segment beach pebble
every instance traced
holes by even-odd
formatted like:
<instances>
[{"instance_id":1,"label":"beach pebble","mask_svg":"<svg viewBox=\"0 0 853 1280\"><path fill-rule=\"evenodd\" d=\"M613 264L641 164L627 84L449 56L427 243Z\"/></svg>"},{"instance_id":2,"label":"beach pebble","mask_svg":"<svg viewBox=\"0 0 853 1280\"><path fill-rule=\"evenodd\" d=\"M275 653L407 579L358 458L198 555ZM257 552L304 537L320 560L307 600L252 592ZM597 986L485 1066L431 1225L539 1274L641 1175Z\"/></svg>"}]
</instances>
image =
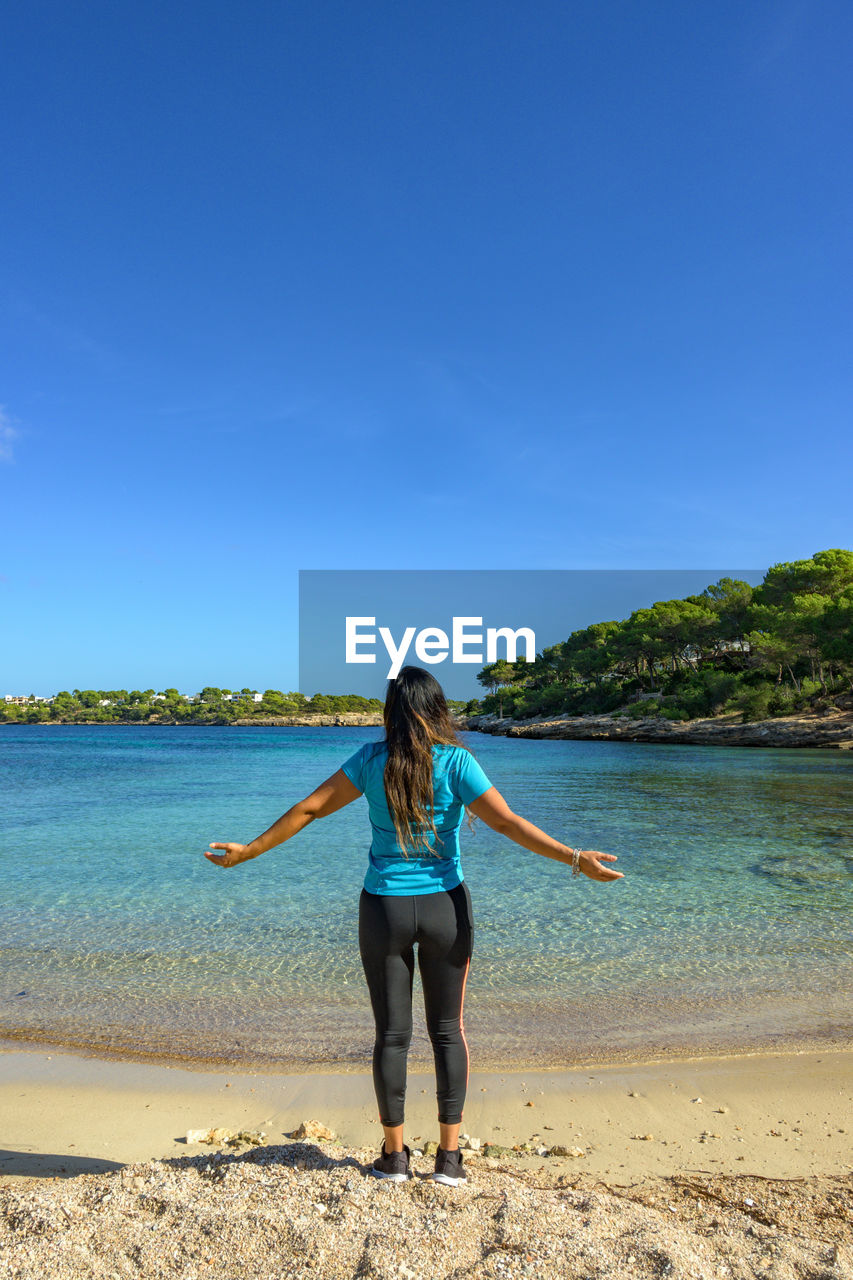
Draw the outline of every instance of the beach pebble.
<instances>
[{"instance_id":1,"label":"beach pebble","mask_svg":"<svg viewBox=\"0 0 853 1280\"><path fill-rule=\"evenodd\" d=\"M335 1134L323 1124L314 1120L302 1121L299 1127L288 1135L291 1139L300 1140L331 1141L335 1140Z\"/></svg>"},{"instance_id":2,"label":"beach pebble","mask_svg":"<svg viewBox=\"0 0 853 1280\"><path fill-rule=\"evenodd\" d=\"M534 1102L531 1100L525 1103L526 1108L527 1107L532 1108L535 1106Z\"/></svg>"},{"instance_id":3,"label":"beach pebble","mask_svg":"<svg viewBox=\"0 0 853 1280\"><path fill-rule=\"evenodd\" d=\"M585 1156L584 1149L577 1147L567 1147L563 1145L554 1145L550 1150L551 1156L556 1156L578 1158Z\"/></svg>"},{"instance_id":4,"label":"beach pebble","mask_svg":"<svg viewBox=\"0 0 853 1280\"><path fill-rule=\"evenodd\" d=\"M715 1108L716 1112L720 1114L724 1114L728 1113L729 1109L727 1106L722 1106Z\"/></svg>"},{"instance_id":5,"label":"beach pebble","mask_svg":"<svg viewBox=\"0 0 853 1280\"><path fill-rule=\"evenodd\" d=\"M754 1199L739 1180L719 1175L694 1187L695 1196L669 1200L677 1188L670 1178L656 1177L638 1198L583 1176L583 1168L529 1159L527 1169L501 1159L501 1170L478 1161L476 1194L461 1201L458 1193L415 1181L397 1190L366 1176L375 1149L335 1149L334 1159L305 1147L287 1145L241 1159L221 1152L148 1162L117 1171L9 1187L0 1177L0 1253L11 1280L114 1280L124 1276L200 1278L238 1274L225 1258L243 1254L246 1275L261 1280L287 1276L291 1280L343 1280L366 1272L386 1280L438 1280L451 1276L488 1274L494 1280L532 1276L539 1280L649 1280L666 1276L681 1280L816 1277L838 1280L848 1273L845 1243L826 1240L845 1201L850 1178L763 1179ZM770 1218L781 1208L778 1234L748 1207L766 1204ZM131 1179L141 1178L148 1194L131 1191Z\"/></svg>"},{"instance_id":6,"label":"beach pebble","mask_svg":"<svg viewBox=\"0 0 853 1280\"><path fill-rule=\"evenodd\" d=\"M654 1141L654 1135L650 1133L646 1134L635 1134L631 1135L632 1139L646 1141Z\"/></svg>"},{"instance_id":7,"label":"beach pebble","mask_svg":"<svg viewBox=\"0 0 853 1280\"><path fill-rule=\"evenodd\" d=\"M193 1129L187 1130L186 1137L187 1143L201 1143L212 1144L223 1143L233 1136L230 1129L223 1127L217 1127L206 1129Z\"/></svg>"},{"instance_id":8,"label":"beach pebble","mask_svg":"<svg viewBox=\"0 0 853 1280\"><path fill-rule=\"evenodd\" d=\"M240 1130L226 1140L226 1145L234 1146L238 1146L244 1143L257 1146L261 1144L262 1140L266 1135L262 1132Z\"/></svg>"}]
</instances>

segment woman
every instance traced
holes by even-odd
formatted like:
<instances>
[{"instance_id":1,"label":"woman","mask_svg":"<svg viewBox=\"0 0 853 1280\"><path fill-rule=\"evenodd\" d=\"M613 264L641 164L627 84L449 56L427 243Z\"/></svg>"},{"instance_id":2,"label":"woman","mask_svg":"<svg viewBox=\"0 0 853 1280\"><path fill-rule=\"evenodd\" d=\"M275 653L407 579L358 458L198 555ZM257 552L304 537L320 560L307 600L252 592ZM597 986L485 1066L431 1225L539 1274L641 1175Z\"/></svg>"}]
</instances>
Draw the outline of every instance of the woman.
<instances>
[{"instance_id":1,"label":"woman","mask_svg":"<svg viewBox=\"0 0 853 1280\"><path fill-rule=\"evenodd\" d=\"M456 733L441 686L427 670L406 665L388 686L384 712L385 740L365 743L333 775L250 844L211 842L210 849L225 849L225 854L204 853L213 862L229 868L263 853L364 794L368 802L373 835L359 911L359 946L376 1026L372 1073L384 1139L371 1173L381 1178L404 1182L409 1176L410 1149L403 1141L407 1056L412 1030L412 988L416 942L428 1031L434 1051L440 1139L432 1178L452 1186L467 1180L458 1141L468 1081L469 1059L462 1014L473 936L471 898L460 865L459 833L464 809L528 850L569 864L595 881L614 881L624 876L601 863L616 860L616 855L571 849L513 812Z\"/></svg>"}]
</instances>

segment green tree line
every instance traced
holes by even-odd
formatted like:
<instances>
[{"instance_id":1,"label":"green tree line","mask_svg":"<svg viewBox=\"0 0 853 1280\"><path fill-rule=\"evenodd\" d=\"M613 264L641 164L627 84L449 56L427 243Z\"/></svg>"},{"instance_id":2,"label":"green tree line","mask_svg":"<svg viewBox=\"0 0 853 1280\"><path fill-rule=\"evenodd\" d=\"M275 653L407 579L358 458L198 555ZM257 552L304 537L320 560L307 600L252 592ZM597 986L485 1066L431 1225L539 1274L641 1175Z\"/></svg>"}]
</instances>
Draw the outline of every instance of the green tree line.
<instances>
[{"instance_id":1,"label":"green tree line","mask_svg":"<svg viewBox=\"0 0 853 1280\"><path fill-rule=\"evenodd\" d=\"M194 701L182 696L177 689L153 690L82 690L60 691L50 702L34 700L33 694L25 704L0 703L0 720L11 723L76 722L94 722L98 723L173 722L191 724L226 724L238 719L267 719L272 716L313 716L348 712L381 713L383 704L380 700L355 694L341 695L316 694L310 699L298 692L265 691L260 701L254 701L254 691L247 688L232 693L230 689L205 687Z\"/></svg>"},{"instance_id":2,"label":"green tree line","mask_svg":"<svg viewBox=\"0 0 853 1280\"><path fill-rule=\"evenodd\" d=\"M633 612L626 620L598 622L572 633L568 638L537 653L534 663L498 661L483 668L476 677L489 693L466 706L469 714L495 714L523 718L547 715L608 713L635 716L658 715L675 721L738 712L743 721L761 720L848 697L853 691L853 551L832 549L818 552L809 559L775 564L758 586L725 577L695 596L659 602Z\"/></svg>"}]
</instances>

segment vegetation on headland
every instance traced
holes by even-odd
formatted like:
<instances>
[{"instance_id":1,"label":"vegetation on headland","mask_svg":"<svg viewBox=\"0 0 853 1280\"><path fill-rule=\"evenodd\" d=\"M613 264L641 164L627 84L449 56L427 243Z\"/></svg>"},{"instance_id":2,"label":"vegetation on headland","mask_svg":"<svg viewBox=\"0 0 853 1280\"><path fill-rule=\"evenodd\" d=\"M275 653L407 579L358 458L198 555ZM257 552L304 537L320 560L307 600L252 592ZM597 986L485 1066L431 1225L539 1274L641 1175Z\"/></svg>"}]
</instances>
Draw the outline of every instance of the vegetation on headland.
<instances>
[{"instance_id":1,"label":"vegetation on headland","mask_svg":"<svg viewBox=\"0 0 853 1280\"><path fill-rule=\"evenodd\" d=\"M499 661L484 668L477 678L491 692L467 705L468 714L487 714L516 719L565 715L611 714L634 717L658 716L675 722L738 712L744 723L815 709L853 691L853 551L830 548L807 559L774 565L757 588L743 581L724 578L697 595L657 603L634 611L626 620L597 622L540 652L533 663Z\"/></svg>"}]
</instances>

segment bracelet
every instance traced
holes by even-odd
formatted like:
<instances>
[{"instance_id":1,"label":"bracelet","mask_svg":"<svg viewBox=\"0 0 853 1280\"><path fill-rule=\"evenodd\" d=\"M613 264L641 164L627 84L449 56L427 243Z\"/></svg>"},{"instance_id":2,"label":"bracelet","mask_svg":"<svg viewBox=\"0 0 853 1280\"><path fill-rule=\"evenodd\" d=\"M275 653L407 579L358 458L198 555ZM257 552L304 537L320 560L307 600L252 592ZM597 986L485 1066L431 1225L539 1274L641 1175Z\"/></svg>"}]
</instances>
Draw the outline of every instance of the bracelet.
<instances>
[{"instance_id":1,"label":"bracelet","mask_svg":"<svg viewBox=\"0 0 853 1280\"><path fill-rule=\"evenodd\" d=\"M575 848L572 852L572 877L577 876L580 872L579 861L580 863L580 850Z\"/></svg>"}]
</instances>

